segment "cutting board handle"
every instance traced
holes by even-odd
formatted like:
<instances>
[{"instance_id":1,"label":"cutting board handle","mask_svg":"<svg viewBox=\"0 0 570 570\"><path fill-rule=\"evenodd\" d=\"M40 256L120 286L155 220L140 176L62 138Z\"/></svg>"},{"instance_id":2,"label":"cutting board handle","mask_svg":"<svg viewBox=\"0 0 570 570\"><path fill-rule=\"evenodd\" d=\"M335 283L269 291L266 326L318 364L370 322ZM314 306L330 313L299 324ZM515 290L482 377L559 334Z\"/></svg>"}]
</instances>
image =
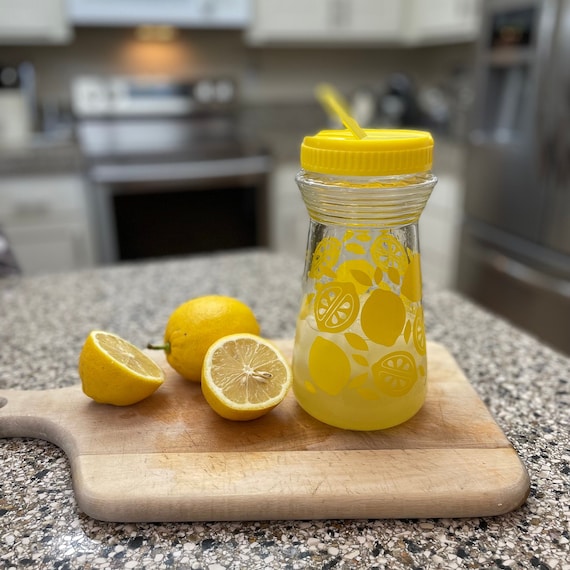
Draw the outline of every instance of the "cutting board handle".
<instances>
[{"instance_id":1,"label":"cutting board handle","mask_svg":"<svg viewBox=\"0 0 570 570\"><path fill-rule=\"evenodd\" d=\"M72 454L76 445L72 427L71 417L62 406L62 402L69 402L68 409L71 409L77 389L73 387L59 389L43 390L0 390L0 438L13 437L27 437L43 439L61 447L68 455Z\"/></svg>"}]
</instances>

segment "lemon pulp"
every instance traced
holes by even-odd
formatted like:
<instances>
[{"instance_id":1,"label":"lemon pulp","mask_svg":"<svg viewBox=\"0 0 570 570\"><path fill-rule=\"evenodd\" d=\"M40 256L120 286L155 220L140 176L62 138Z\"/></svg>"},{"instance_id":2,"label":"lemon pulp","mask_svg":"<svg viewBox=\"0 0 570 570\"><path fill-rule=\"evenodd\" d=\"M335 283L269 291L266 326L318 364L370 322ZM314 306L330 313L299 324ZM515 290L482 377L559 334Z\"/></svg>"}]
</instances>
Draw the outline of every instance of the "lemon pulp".
<instances>
[{"instance_id":1,"label":"lemon pulp","mask_svg":"<svg viewBox=\"0 0 570 570\"><path fill-rule=\"evenodd\" d=\"M284 399L292 383L292 374L288 363L279 350L268 341L258 336L250 334L234 334L221 338L212 345L206 355L202 372L202 391L208 403L218 414L227 419L245 421L257 418L267 413Z\"/></svg>"}]
</instances>

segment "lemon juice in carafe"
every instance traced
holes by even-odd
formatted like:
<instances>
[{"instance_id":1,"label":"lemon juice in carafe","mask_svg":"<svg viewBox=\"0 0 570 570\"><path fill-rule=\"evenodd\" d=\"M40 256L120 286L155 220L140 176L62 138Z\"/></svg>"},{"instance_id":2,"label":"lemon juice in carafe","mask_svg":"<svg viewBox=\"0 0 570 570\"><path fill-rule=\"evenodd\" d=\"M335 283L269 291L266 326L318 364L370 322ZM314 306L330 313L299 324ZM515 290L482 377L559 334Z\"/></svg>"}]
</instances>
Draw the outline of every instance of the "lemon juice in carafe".
<instances>
[{"instance_id":1,"label":"lemon juice in carafe","mask_svg":"<svg viewBox=\"0 0 570 570\"><path fill-rule=\"evenodd\" d=\"M416 414L425 401L427 372L426 342L422 300L418 220L436 181L431 172L433 141L429 133L418 131L366 129L362 139L349 130L323 131L312 137L306 137L301 148L301 169L297 181L310 216L310 227L303 287L303 299L298 318L293 356L294 392L300 406L316 419L340 428L359 430L376 430L398 425Z\"/></svg>"},{"instance_id":2,"label":"lemon juice in carafe","mask_svg":"<svg viewBox=\"0 0 570 570\"><path fill-rule=\"evenodd\" d=\"M357 335L349 342L347 338L340 340L326 335L314 328L310 318L298 322L296 335L297 345L295 356L294 378L305 379L302 386L295 385L295 393L300 405L311 413L315 418L338 427L356 430L373 430L397 425L413 416L421 407L425 399L426 387L426 354L416 356L408 343L400 341L390 348L384 348L377 345L364 349L364 344L369 344L357 333L348 330L347 335ZM354 350L357 342L361 350ZM357 336L364 340L361 346Z\"/></svg>"}]
</instances>

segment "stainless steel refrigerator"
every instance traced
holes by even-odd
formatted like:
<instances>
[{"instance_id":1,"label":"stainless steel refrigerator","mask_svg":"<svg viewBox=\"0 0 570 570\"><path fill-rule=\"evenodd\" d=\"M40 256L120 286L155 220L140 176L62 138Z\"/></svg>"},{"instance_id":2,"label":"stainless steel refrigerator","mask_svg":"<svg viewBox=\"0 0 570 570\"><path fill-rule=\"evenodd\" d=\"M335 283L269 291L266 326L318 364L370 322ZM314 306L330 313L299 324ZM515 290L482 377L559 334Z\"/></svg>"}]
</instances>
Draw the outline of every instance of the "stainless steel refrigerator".
<instances>
[{"instance_id":1,"label":"stainless steel refrigerator","mask_svg":"<svg viewBox=\"0 0 570 570\"><path fill-rule=\"evenodd\" d=\"M475 98L470 121L467 149L465 220L460 249L458 288L469 296L560 350L570 354L570 0L489 0L484 3L482 27L477 54L475 81Z\"/></svg>"}]
</instances>

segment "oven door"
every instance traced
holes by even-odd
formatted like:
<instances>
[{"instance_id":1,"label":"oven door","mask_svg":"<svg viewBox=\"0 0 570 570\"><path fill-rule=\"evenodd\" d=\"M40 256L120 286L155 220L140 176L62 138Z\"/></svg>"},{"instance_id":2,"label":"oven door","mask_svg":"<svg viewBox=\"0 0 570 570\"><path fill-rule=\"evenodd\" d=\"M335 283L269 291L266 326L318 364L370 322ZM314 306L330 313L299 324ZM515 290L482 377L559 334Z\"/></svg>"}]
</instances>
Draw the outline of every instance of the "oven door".
<instances>
[{"instance_id":1,"label":"oven door","mask_svg":"<svg viewBox=\"0 0 570 570\"><path fill-rule=\"evenodd\" d=\"M239 248L264 247L268 245L268 212L267 185L271 162L268 155L258 155L214 160L150 164L130 163L96 164L87 171L91 186L93 221L98 244L98 255L100 263L111 263L119 261L181 255Z\"/></svg>"}]
</instances>

